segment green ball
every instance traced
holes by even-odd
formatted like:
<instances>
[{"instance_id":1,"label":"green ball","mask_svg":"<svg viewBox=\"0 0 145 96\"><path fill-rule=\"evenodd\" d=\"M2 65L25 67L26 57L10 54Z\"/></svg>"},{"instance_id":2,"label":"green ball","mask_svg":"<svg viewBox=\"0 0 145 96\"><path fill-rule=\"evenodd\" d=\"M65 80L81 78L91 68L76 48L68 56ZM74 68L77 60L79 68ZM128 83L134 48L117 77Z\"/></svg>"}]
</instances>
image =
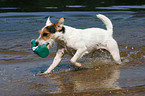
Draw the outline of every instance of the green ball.
<instances>
[{"instance_id":1,"label":"green ball","mask_svg":"<svg viewBox=\"0 0 145 96\"><path fill-rule=\"evenodd\" d=\"M32 44L31 48L36 47L35 40L33 40L35 39L31 40L31 44Z\"/></svg>"},{"instance_id":2,"label":"green ball","mask_svg":"<svg viewBox=\"0 0 145 96\"><path fill-rule=\"evenodd\" d=\"M44 58L48 56L49 54L49 49L48 49L46 44L44 44L39 46L35 49L37 50L32 51L41 57ZM31 48L36 47L35 40L31 40L31 44L32 44Z\"/></svg>"},{"instance_id":3,"label":"green ball","mask_svg":"<svg viewBox=\"0 0 145 96\"><path fill-rule=\"evenodd\" d=\"M40 56L40 57L44 58L48 56L49 54L49 49L48 49L46 44L44 44L39 46L38 46L34 52Z\"/></svg>"}]
</instances>

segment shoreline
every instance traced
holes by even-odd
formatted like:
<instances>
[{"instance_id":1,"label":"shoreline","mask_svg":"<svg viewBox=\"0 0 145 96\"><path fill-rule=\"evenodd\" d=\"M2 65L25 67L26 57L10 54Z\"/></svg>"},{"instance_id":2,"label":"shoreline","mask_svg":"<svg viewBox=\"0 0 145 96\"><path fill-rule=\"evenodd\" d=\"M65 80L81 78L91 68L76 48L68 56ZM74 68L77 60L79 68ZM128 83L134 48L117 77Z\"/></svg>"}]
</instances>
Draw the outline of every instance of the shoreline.
<instances>
[{"instance_id":1,"label":"shoreline","mask_svg":"<svg viewBox=\"0 0 145 96\"><path fill-rule=\"evenodd\" d=\"M52 93L49 94L39 95L40 94L36 95L25 95L28 96L97 96L95 95L100 96L100 95L103 96L109 95L114 96L120 96L124 95L131 96L143 96L145 93L145 88L133 88L127 89L129 88L123 88L125 89L117 90L112 90L102 91L98 91L84 92L80 92L76 93L78 92L74 93L76 92L72 93L66 93L68 92L64 93L54 93L50 94Z\"/></svg>"}]
</instances>

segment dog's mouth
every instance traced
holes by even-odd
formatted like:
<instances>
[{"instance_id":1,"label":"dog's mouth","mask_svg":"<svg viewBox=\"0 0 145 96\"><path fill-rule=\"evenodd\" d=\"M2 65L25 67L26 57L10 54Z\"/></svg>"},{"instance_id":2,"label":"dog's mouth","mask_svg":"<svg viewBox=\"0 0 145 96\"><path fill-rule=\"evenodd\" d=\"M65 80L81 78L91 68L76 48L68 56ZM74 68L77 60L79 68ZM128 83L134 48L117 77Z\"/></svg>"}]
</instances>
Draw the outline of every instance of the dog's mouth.
<instances>
[{"instance_id":1,"label":"dog's mouth","mask_svg":"<svg viewBox=\"0 0 145 96\"><path fill-rule=\"evenodd\" d=\"M35 42L35 45L38 46L43 45L39 43L40 42ZM47 48L49 49L50 47L50 43L46 43Z\"/></svg>"},{"instance_id":2,"label":"dog's mouth","mask_svg":"<svg viewBox=\"0 0 145 96\"><path fill-rule=\"evenodd\" d=\"M46 44L46 45L48 49L50 48L49 45L49 43Z\"/></svg>"},{"instance_id":3,"label":"dog's mouth","mask_svg":"<svg viewBox=\"0 0 145 96\"><path fill-rule=\"evenodd\" d=\"M45 44L48 46L50 43Z\"/></svg>"}]
</instances>

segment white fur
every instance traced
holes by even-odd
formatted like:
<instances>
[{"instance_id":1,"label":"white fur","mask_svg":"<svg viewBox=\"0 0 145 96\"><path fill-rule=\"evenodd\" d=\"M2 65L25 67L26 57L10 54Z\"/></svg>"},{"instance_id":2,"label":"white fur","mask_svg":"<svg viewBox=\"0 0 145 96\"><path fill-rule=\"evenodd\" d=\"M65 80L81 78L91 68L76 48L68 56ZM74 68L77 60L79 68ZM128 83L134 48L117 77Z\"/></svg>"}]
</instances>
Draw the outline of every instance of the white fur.
<instances>
[{"instance_id":1,"label":"white fur","mask_svg":"<svg viewBox=\"0 0 145 96\"><path fill-rule=\"evenodd\" d=\"M112 36L113 32L113 26L110 20L106 16L99 14L98 13L97 17L103 21L106 26L107 30L105 30L100 28L96 28L78 29L67 26L64 25L65 31L65 33L60 32L56 32L54 37L52 37L48 40L46 41L38 39L36 40L40 43L41 41L41 44L48 43L50 43L50 47L54 42L57 42L58 44L58 52L57 52L52 64L51 65L43 74L45 74L49 73L59 64L62 59L62 58L65 53L70 54L71 52L73 56L70 61L71 61L71 63L78 67L82 67L82 65L78 62L76 61L86 54L88 54L94 50L99 49L104 49L108 50L111 54L113 58L116 62L116 63L121 64L120 56L118 47L117 43L113 38ZM51 24L49 17L48 20L46 24L46 26ZM74 54L74 50L76 50L75 52Z\"/></svg>"},{"instance_id":2,"label":"white fur","mask_svg":"<svg viewBox=\"0 0 145 96\"><path fill-rule=\"evenodd\" d=\"M50 17L48 17L46 24L46 26L48 26L52 24L50 20Z\"/></svg>"}]
</instances>

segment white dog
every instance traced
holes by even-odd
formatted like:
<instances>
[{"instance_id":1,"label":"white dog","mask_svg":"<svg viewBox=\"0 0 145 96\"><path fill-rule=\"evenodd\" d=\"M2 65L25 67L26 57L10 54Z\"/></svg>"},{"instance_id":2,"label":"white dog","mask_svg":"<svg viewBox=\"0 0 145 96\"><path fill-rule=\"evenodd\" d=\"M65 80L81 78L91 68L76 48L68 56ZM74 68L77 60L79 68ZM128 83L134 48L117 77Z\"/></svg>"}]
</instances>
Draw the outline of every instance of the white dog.
<instances>
[{"instance_id":1,"label":"white dog","mask_svg":"<svg viewBox=\"0 0 145 96\"><path fill-rule=\"evenodd\" d=\"M111 21L106 16L99 14L98 13L97 17L103 21L106 26L107 30L105 30L100 28L96 28L78 29L74 28L64 25L64 18L60 18L58 22L53 24L51 22L49 17L48 19L45 26L39 31L40 35L38 39L36 39L36 43L37 45L48 44L48 48L50 48L54 42L57 42L58 44L58 52L57 52L52 64L51 65L43 74L45 74L49 73L59 64L62 59L63 55L67 53L68 54L72 54L73 56L70 61L73 64L78 67L82 67L82 65L78 62L76 61L79 59L83 56L90 53L91 52L98 49L104 49L108 50L111 54L116 63L121 64L120 56L118 47L117 43L113 38L112 36L113 32L113 26ZM72 53L75 52L74 54Z\"/></svg>"}]
</instances>

